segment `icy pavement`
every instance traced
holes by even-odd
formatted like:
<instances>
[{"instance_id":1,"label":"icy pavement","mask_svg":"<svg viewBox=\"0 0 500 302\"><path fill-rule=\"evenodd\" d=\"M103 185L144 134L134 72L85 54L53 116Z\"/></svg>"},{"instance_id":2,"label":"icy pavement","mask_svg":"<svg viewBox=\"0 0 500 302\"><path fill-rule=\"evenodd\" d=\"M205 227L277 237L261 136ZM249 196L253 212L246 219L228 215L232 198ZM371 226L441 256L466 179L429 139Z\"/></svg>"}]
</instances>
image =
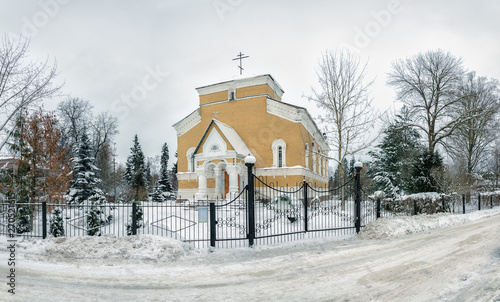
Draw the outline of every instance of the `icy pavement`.
<instances>
[{"instance_id":1,"label":"icy pavement","mask_svg":"<svg viewBox=\"0 0 500 302\"><path fill-rule=\"evenodd\" d=\"M0 301L203 301L210 300L247 301L401 301L500 301L500 208L463 215L447 214L384 218L372 223L360 235L340 240L335 238L312 239L275 245L233 249L197 250L184 243L168 238L151 236L58 238L18 241L16 248L16 295L8 294L6 282L2 282ZM7 239L0 236L0 275L7 276Z\"/></svg>"}]
</instances>

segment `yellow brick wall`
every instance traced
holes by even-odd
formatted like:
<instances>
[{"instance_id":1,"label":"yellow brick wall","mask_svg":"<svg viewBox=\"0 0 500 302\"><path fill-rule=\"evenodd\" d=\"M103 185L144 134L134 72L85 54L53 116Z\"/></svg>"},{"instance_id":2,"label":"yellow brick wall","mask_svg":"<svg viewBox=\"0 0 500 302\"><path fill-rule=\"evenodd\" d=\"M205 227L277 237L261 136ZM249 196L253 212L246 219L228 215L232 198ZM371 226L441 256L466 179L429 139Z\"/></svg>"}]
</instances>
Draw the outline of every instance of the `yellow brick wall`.
<instances>
[{"instance_id":1,"label":"yellow brick wall","mask_svg":"<svg viewBox=\"0 0 500 302\"><path fill-rule=\"evenodd\" d=\"M252 96L257 95L267 94L268 95L272 98L274 97L274 92L270 86L268 85L255 85L257 86L253 86L236 89L236 98L240 98Z\"/></svg>"},{"instance_id":2,"label":"yellow brick wall","mask_svg":"<svg viewBox=\"0 0 500 302\"><path fill-rule=\"evenodd\" d=\"M196 147L214 116L213 112L219 112L216 119L232 127L233 127L252 152L257 159L256 168L272 167L273 161L273 155L271 147L274 140L280 138L287 143L286 156L286 166L305 166L305 143L309 144L309 169L313 170L312 137L301 123L295 123L267 113L266 97L262 96L202 106L200 108L201 122L192 128L182 136L178 138L178 172L187 172L187 163L186 152L191 147ZM237 89L237 98L245 96L266 93L273 97L273 91L267 84ZM227 99L227 91L204 96L200 96L200 102L214 100L222 98ZM291 182L301 182L303 179L292 179L288 175L287 180ZM183 182L179 182L179 188L186 188ZM224 138L230 149L230 143Z\"/></svg>"},{"instance_id":3,"label":"yellow brick wall","mask_svg":"<svg viewBox=\"0 0 500 302\"><path fill-rule=\"evenodd\" d=\"M179 188L186 189L197 189L198 187L198 181L195 179L191 179L193 180L178 180L178 184Z\"/></svg>"},{"instance_id":4,"label":"yellow brick wall","mask_svg":"<svg viewBox=\"0 0 500 302\"><path fill-rule=\"evenodd\" d=\"M228 99L228 91L226 90L227 91L223 91L205 95L200 96L200 105L226 100Z\"/></svg>"},{"instance_id":5,"label":"yellow brick wall","mask_svg":"<svg viewBox=\"0 0 500 302\"><path fill-rule=\"evenodd\" d=\"M213 117L213 112L218 112L217 119L222 122L233 127L257 158L256 168L271 167L273 163L273 154L271 148L272 142L276 139L281 138L287 143L286 158L286 166L293 166L299 165L304 166L305 158L305 145L306 141L311 147L312 138L306 129L299 123L294 123L273 115L267 113L266 108L266 97L255 98L210 105L201 107L201 113L202 121L178 139L178 170L182 172L187 170L187 160L185 154L190 147L196 147ZM312 168L312 151L310 155L309 163Z\"/></svg>"}]
</instances>

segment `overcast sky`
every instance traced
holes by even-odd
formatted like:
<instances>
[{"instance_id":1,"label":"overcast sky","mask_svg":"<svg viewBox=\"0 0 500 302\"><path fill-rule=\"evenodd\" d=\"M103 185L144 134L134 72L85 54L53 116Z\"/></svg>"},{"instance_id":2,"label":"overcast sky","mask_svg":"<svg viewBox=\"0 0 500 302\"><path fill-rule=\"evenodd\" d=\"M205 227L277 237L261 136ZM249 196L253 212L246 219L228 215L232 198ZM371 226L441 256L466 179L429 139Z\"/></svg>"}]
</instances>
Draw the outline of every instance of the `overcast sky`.
<instances>
[{"instance_id":1,"label":"overcast sky","mask_svg":"<svg viewBox=\"0 0 500 302\"><path fill-rule=\"evenodd\" d=\"M231 61L240 51L251 57L243 61L244 75L271 74L285 90L283 101L308 108L313 116L317 116L317 109L303 97L318 81L314 70L323 51L339 47L345 47L360 55L362 60L368 60L369 77L376 77L373 89L374 104L382 110L400 106L395 102L393 89L386 86L386 76L392 61L414 55L423 51L440 48L462 58L465 67L481 76L500 79L500 1L424 1L395 1L383 0L350 1L192 0L110 1L98 0L46 0L34 1L0 0L0 30L11 35L23 35L31 38L30 57L44 61L46 57L57 61L60 81L65 81L64 93L88 100L94 105L94 113L108 111L119 118L120 132L116 140L119 160L124 161L129 154L134 134L138 134L145 156L159 156L163 142L168 142L172 158L176 148L176 133L172 126L198 107L198 95L195 88L230 78L239 74L237 61ZM45 109L54 109L61 99L46 102Z\"/></svg>"}]
</instances>

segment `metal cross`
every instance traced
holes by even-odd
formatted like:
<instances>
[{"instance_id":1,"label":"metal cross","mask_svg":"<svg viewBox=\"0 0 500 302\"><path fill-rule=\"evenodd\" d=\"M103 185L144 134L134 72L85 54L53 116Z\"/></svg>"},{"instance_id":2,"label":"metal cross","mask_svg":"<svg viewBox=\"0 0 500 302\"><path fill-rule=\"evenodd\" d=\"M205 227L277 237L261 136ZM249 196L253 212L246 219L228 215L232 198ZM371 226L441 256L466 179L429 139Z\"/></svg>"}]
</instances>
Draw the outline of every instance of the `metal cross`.
<instances>
[{"instance_id":1,"label":"metal cross","mask_svg":"<svg viewBox=\"0 0 500 302\"><path fill-rule=\"evenodd\" d=\"M247 58L249 58L249 56L245 56L240 52L237 56L237 58L232 59L235 60L239 60L240 62L239 66L238 66L240 70L240 76L242 73L243 68L242 65L242 59Z\"/></svg>"}]
</instances>

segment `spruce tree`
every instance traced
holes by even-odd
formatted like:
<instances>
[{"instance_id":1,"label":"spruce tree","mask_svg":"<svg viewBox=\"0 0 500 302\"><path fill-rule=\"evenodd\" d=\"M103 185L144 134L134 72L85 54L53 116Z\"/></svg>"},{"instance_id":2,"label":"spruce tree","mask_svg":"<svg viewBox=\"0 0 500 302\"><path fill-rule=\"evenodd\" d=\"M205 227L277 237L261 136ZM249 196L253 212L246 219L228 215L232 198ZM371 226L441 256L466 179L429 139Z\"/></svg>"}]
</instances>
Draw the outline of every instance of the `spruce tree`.
<instances>
[{"instance_id":1,"label":"spruce tree","mask_svg":"<svg viewBox=\"0 0 500 302\"><path fill-rule=\"evenodd\" d=\"M165 193L172 192L172 187L170 183L169 171L168 168L169 152L167 143L165 143L162 148L161 158L160 163L160 172L159 179L155 187L155 191L153 195L153 201L162 202L166 199Z\"/></svg>"},{"instance_id":2,"label":"spruce tree","mask_svg":"<svg viewBox=\"0 0 500 302\"><path fill-rule=\"evenodd\" d=\"M409 125L411 122L411 117L407 107L402 107L400 114L396 115L396 119L384 131L384 136L382 142L377 146L378 150L368 153L374 160L371 164L366 176L373 177L372 187L376 190L384 191L387 196L396 197L403 194L412 192L413 174L414 167L417 163L419 157L422 152L423 148L420 142L420 135L417 130Z\"/></svg>"},{"instance_id":3,"label":"spruce tree","mask_svg":"<svg viewBox=\"0 0 500 302\"><path fill-rule=\"evenodd\" d=\"M65 236L65 232L63 222L62 214L62 210L58 207L57 207L53 209L52 215L50 221L50 232L54 237L58 237Z\"/></svg>"},{"instance_id":4,"label":"spruce tree","mask_svg":"<svg viewBox=\"0 0 500 302\"><path fill-rule=\"evenodd\" d=\"M7 198L15 200L17 206L16 233L21 233L30 232L32 225L31 221L32 209L27 203L33 202L31 195L33 181L32 177L35 176L30 172L30 168L28 158L30 152L29 147L25 140L24 131L26 121L24 113L20 112L17 117L13 134L13 143L9 145L11 150L18 158L16 165L18 166L17 173L12 173L6 172L6 176L11 180L7 190Z\"/></svg>"},{"instance_id":5,"label":"spruce tree","mask_svg":"<svg viewBox=\"0 0 500 302\"><path fill-rule=\"evenodd\" d=\"M85 128L81 136L78 147L76 151L76 156L71 159L74 164L73 171L73 178L70 183L69 193L65 196L69 205L86 205L87 231L87 235L101 235L99 228L113 217L105 215L104 208L100 205L106 202L104 194L98 186L100 180L98 177L98 169L94 164L93 151Z\"/></svg>"},{"instance_id":6,"label":"spruce tree","mask_svg":"<svg viewBox=\"0 0 500 302\"><path fill-rule=\"evenodd\" d=\"M125 172L124 179L127 184L131 190L132 194L132 200L138 201L142 200L146 198L146 180L145 171L146 173L145 157L142 151L137 135L135 135L134 140L134 144L131 149L131 153L127 159Z\"/></svg>"}]
</instances>

